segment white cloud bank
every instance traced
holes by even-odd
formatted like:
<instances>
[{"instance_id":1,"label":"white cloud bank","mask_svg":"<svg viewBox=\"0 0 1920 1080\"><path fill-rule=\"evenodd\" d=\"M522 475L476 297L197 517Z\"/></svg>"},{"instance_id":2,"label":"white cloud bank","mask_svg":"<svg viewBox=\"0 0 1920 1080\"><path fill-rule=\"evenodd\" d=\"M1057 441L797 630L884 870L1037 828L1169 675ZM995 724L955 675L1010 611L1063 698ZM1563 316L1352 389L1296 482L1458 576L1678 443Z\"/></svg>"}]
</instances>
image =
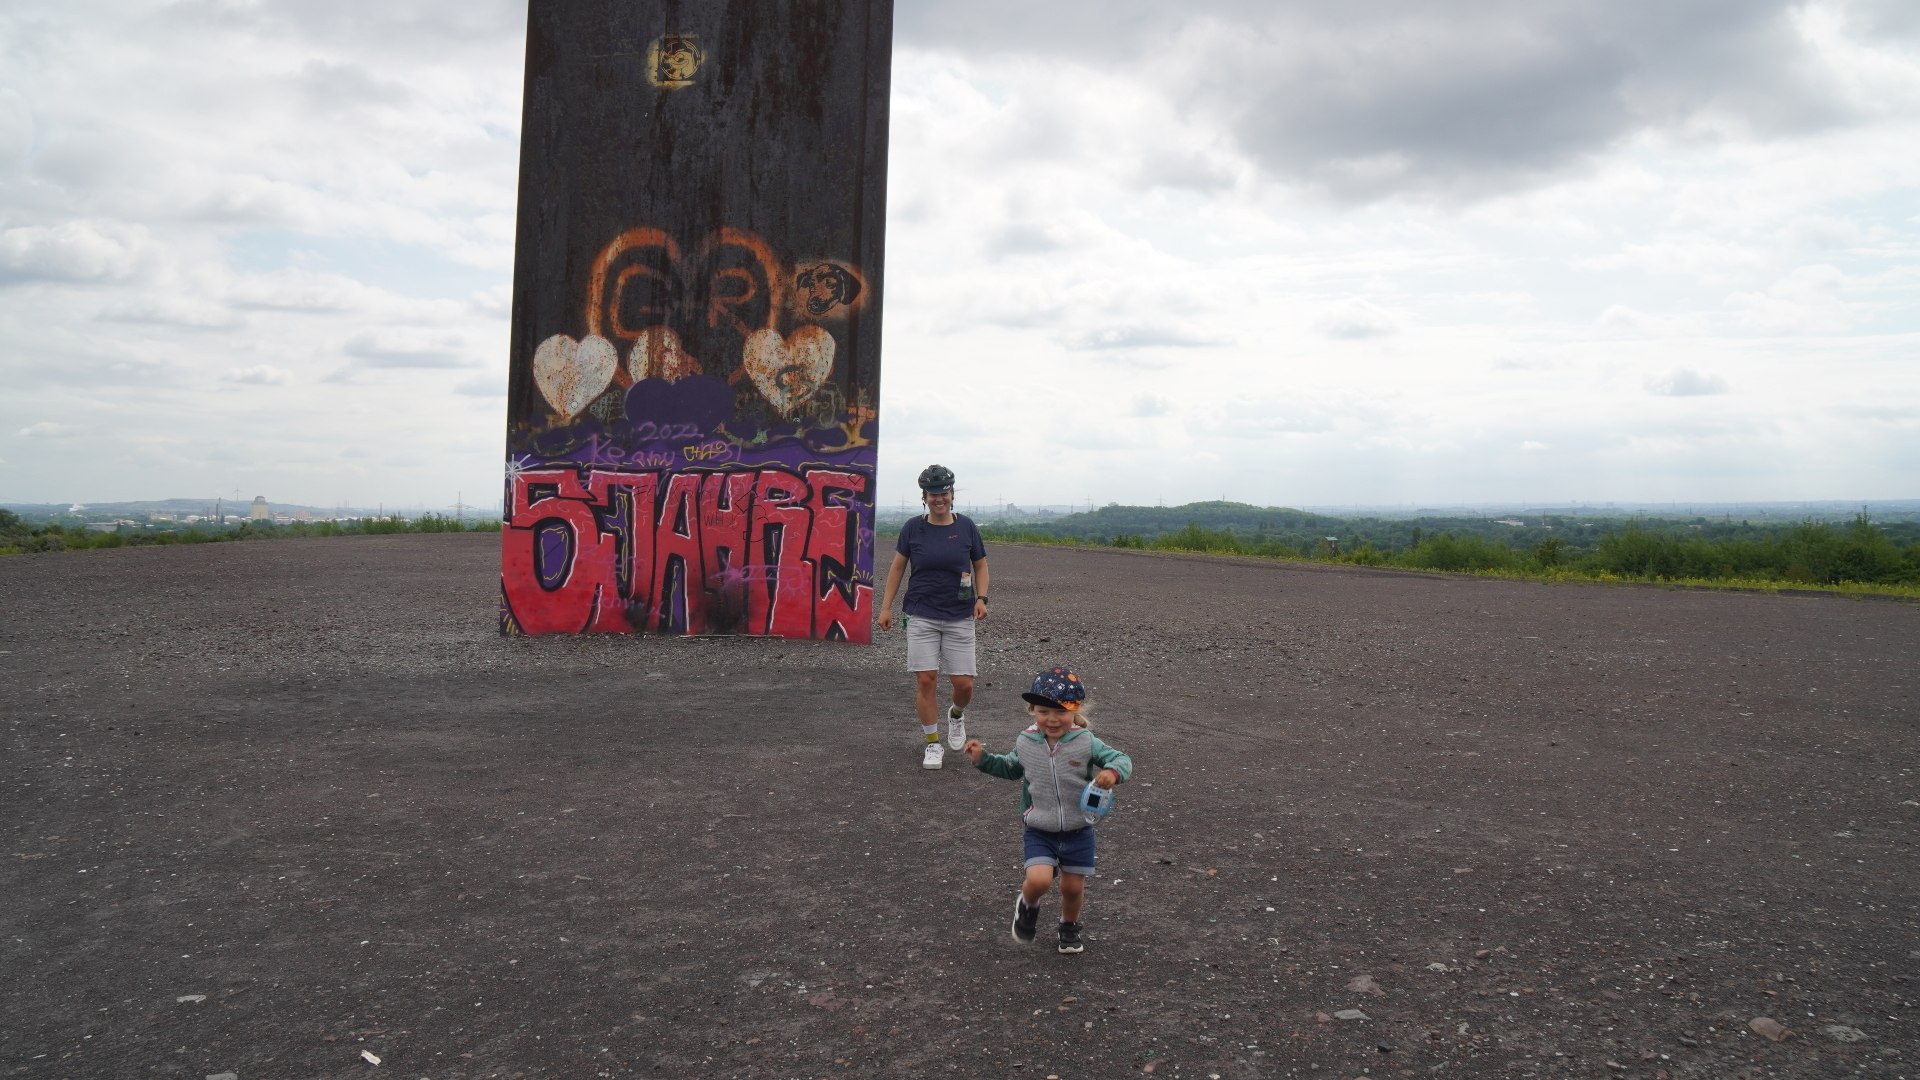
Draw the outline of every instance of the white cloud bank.
<instances>
[{"instance_id":1,"label":"white cloud bank","mask_svg":"<svg viewBox=\"0 0 1920 1080\"><path fill-rule=\"evenodd\" d=\"M931 459L959 470L963 502L1157 502L1222 496L1266 504L1911 497L1920 425L1920 224L1920 18L1895 0L1679 0L1661 5L1502 0L1469 3L1201 0L1174 8L1141 0L899 0L894 71L880 499L897 504ZM0 413L0 500L90 501L244 490L284 502L442 505L500 488L524 4L406 0L368 8L276 0L134 3L18 0L0 13Z\"/></svg>"}]
</instances>

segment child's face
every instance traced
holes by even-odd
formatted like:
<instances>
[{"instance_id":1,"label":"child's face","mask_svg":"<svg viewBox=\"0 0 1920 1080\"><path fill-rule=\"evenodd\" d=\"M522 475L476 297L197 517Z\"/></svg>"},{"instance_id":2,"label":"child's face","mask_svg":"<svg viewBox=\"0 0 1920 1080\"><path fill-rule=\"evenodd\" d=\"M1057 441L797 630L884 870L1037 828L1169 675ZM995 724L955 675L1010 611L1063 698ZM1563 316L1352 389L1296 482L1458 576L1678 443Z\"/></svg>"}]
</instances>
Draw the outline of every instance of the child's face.
<instances>
[{"instance_id":1,"label":"child's face","mask_svg":"<svg viewBox=\"0 0 1920 1080\"><path fill-rule=\"evenodd\" d=\"M1033 711L1038 727L1050 739L1056 739L1071 729L1073 725L1073 714L1067 710L1035 705Z\"/></svg>"}]
</instances>

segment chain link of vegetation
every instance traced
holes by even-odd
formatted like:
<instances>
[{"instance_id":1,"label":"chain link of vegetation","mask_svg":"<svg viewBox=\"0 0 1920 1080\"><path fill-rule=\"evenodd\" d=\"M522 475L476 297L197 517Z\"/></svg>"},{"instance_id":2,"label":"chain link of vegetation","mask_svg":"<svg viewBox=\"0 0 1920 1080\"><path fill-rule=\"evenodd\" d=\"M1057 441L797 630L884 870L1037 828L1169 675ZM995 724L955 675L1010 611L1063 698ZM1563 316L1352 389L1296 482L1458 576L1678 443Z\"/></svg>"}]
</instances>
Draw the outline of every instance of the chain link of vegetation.
<instances>
[{"instance_id":1,"label":"chain link of vegetation","mask_svg":"<svg viewBox=\"0 0 1920 1080\"><path fill-rule=\"evenodd\" d=\"M1739 534L1714 536L1697 524L1669 523L1666 528L1635 522L1605 525L1576 540L1553 534L1516 537L1521 543L1408 523L1392 522L1402 542L1380 541L1338 519L1318 518L1311 529L1254 531L1204 527L1196 522L1156 534L1070 535L1041 526L987 525L982 532L989 541L1095 545L1126 549L1208 553L1559 580L1620 580L1769 587L1866 587L1862 590L1920 596L1920 535L1903 544L1862 514L1844 526L1812 521L1767 526L1742 523ZM1920 534L1920 527L1910 523L1895 527L1900 534Z\"/></svg>"},{"instance_id":2,"label":"chain link of vegetation","mask_svg":"<svg viewBox=\"0 0 1920 1080\"><path fill-rule=\"evenodd\" d=\"M431 513L412 518L392 516L339 521L297 522L283 524L247 521L228 526L189 526L167 530L91 530L66 524L29 524L11 510L0 509L0 555L87 549L318 537L460 532L496 532L501 527L499 521L464 521Z\"/></svg>"}]
</instances>

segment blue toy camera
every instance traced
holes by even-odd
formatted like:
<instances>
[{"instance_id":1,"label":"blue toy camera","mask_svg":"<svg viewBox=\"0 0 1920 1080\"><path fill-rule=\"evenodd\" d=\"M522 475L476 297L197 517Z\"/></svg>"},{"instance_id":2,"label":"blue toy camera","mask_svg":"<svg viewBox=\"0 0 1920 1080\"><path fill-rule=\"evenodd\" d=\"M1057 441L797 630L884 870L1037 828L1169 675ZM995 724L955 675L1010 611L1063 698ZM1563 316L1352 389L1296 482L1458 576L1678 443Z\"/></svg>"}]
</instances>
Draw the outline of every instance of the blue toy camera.
<instances>
[{"instance_id":1,"label":"blue toy camera","mask_svg":"<svg viewBox=\"0 0 1920 1080\"><path fill-rule=\"evenodd\" d=\"M1090 822L1106 816L1110 812L1114 799L1114 791L1110 789L1103 789L1090 781L1083 790L1080 801L1080 806Z\"/></svg>"}]
</instances>

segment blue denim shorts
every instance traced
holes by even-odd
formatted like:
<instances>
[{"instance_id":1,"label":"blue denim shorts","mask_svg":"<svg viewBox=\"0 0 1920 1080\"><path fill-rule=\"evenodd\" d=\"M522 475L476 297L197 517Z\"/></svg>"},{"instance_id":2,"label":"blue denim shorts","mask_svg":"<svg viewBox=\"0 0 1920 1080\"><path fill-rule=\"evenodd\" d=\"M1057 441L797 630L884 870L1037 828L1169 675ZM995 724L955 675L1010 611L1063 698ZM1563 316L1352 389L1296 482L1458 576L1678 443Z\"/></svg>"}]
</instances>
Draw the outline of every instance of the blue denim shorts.
<instances>
[{"instance_id":1,"label":"blue denim shorts","mask_svg":"<svg viewBox=\"0 0 1920 1080\"><path fill-rule=\"evenodd\" d=\"M1090 827L1062 833L1050 832L1027 826L1024 831L1024 866L1047 865L1056 867L1063 873L1091 875L1095 872L1096 848L1094 829Z\"/></svg>"}]
</instances>

